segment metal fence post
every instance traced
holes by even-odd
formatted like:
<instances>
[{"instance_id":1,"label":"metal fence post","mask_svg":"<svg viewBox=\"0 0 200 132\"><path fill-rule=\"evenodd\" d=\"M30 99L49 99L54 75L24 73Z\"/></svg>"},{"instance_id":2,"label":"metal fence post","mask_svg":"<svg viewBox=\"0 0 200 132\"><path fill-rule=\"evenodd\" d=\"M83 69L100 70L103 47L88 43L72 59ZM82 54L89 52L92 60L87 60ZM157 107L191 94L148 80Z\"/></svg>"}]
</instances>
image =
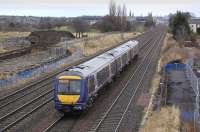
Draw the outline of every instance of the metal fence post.
<instances>
[{"instance_id":1,"label":"metal fence post","mask_svg":"<svg viewBox=\"0 0 200 132\"><path fill-rule=\"evenodd\" d=\"M200 123L199 120L200 122L200 116L199 118L200 114L200 107L199 109L200 101L200 94L199 91L200 85L199 81L200 83L200 79L197 79L197 84L198 94L197 98L198 98L197 104L198 108L197 106L198 118L198 123Z\"/></svg>"}]
</instances>

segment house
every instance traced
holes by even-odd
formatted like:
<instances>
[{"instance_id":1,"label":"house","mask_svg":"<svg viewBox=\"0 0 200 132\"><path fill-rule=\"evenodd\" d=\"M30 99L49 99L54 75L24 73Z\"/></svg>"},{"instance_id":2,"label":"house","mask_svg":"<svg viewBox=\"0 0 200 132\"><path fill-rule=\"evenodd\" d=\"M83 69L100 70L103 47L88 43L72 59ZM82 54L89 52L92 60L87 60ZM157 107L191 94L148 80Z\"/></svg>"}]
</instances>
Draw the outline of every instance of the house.
<instances>
[{"instance_id":1,"label":"house","mask_svg":"<svg viewBox=\"0 0 200 132\"><path fill-rule=\"evenodd\" d=\"M196 30L200 30L200 19L192 19L189 21L189 25L192 31L195 33L198 31Z\"/></svg>"}]
</instances>

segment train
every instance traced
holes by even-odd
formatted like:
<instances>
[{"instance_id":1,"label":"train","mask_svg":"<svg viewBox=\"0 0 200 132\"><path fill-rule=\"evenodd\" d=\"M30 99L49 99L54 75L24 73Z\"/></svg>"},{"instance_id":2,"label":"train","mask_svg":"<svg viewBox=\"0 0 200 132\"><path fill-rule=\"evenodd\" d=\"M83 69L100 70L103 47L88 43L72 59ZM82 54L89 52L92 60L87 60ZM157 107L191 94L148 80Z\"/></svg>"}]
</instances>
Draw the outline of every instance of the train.
<instances>
[{"instance_id":1,"label":"train","mask_svg":"<svg viewBox=\"0 0 200 132\"><path fill-rule=\"evenodd\" d=\"M121 73L125 66L127 65L138 56L139 50L139 42L135 40L130 40L123 44L100 55L81 64L67 69L55 77L53 86L54 92L53 98L54 102L55 109L62 113L66 113L76 111L83 111L90 106L94 101L98 94L99 90L103 88L106 84L111 83L114 78Z\"/></svg>"}]
</instances>

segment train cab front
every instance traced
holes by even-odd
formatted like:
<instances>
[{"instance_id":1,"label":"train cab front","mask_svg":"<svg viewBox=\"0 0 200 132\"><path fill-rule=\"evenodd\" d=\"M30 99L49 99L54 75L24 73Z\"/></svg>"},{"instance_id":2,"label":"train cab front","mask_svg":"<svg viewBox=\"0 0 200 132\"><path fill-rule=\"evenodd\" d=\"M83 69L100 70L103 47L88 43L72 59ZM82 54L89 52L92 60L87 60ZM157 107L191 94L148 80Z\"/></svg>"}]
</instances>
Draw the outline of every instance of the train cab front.
<instances>
[{"instance_id":1,"label":"train cab front","mask_svg":"<svg viewBox=\"0 0 200 132\"><path fill-rule=\"evenodd\" d=\"M62 75L57 78L54 85L54 97L55 107L58 111L63 112L64 112L81 111L83 110L85 105L84 104L84 80L79 76L72 76Z\"/></svg>"}]
</instances>

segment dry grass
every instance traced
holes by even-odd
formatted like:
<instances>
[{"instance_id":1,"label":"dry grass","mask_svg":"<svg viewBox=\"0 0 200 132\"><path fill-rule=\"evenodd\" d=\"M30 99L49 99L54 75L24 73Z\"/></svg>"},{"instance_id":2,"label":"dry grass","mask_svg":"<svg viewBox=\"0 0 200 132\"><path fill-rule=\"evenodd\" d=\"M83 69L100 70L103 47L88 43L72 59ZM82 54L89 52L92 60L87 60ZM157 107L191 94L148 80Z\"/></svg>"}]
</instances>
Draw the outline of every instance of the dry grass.
<instances>
[{"instance_id":1,"label":"dry grass","mask_svg":"<svg viewBox=\"0 0 200 132\"><path fill-rule=\"evenodd\" d=\"M4 38L3 39L14 37L25 37L29 35L31 33L29 32L0 32L0 39Z\"/></svg>"},{"instance_id":2,"label":"dry grass","mask_svg":"<svg viewBox=\"0 0 200 132\"><path fill-rule=\"evenodd\" d=\"M8 51L7 50L3 48L0 47L0 53L4 53Z\"/></svg>"},{"instance_id":3,"label":"dry grass","mask_svg":"<svg viewBox=\"0 0 200 132\"><path fill-rule=\"evenodd\" d=\"M160 71L162 67L166 64L173 61L177 60L181 60L182 63L186 63L187 60L189 55L188 54L188 50L185 48L180 47L178 43L172 38L172 35L168 34L164 41L164 45L163 45L161 53L162 53L162 55L159 61L159 69Z\"/></svg>"},{"instance_id":4,"label":"dry grass","mask_svg":"<svg viewBox=\"0 0 200 132\"><path fill-rule=\"evenodd\" d=\"M150 93L155 94L159 87L161 76L158 72L156 72L153 77L152 82L151 80L150 92L149 90Z\"/></svg>"},{"instance_id":5,"label":"dry grass","mask_svg":"<svg viewBox=\"0 0 200 132\"><path fill-rule=\"evenodd\" d=\"M186 63L187 61L188 56L189 56L186 49L181 48L177 47L172 47L174 48L170 48L167 52L164 53L160 60L160 67L162 67L166 64L172 61L179 60L183 63Z\"/></svg>"},{"instance_id":6,"label":"dry grass","mask_svg":"<svg viewBox=\"0 0 200 132\"><path fill-rule=\"evenodd\" d=\"M174 107L164 107L166 108L162 108L160 112L153 112L152 114L149 118L145 125L145 127L141 129L141 132L179 132L180 130L181 123L180 118L180 113L179 109L178 109Z\"/></svg>"},{"instance_id":7,"label":"dry grass","mask_svg":"<svg viewBox=\"0 0 200 132\"><path fill-rule=\"evenodd\" d=\"M14 37L25 37L29 35L31 33L29 32L0 32L0 42L4 40L5 39L6 39ZM1 43L0 46L0 53L4 53L8 51L7 50L1 47Z\"/></svg>"},{"instance_id":8,"label":"dry grass","mask_svg":"<svg viewBox=\"0 0 200 132\"><path fill-rule=\"evenodd\" d=\"M164 53L168 50L173 47L177 47L178 46L175 40L173 39L171 34L167 33L167 34L164 40L164 43L161 49L161 52Z\"/></svg>"},{"instance_id":9,"label":"dry grass","mask_svg":"<svg viewBox=\"0 0 200 132\"><path fill-rule=\"evenodd\" d=\"M15 71L3 72L0 71L0 80L6 79L10 78L10 77L15 75L17 73Z\"/></svg>"},{"instance_id":10,"label":"dry grass","mask_svg":"<svg viewBox=\"0 0 200 132\"><path fill-rule=\"evenodd\" d=\"M92 40L88 40L78 43L74 45L77 48L81 48L83 50L83 54L86 56L91 55L99 51L112 46L117 45L117 44L133 37L137 35L137 34L130 33L126 33L122 34L118 33L120 34L113 34L105 36L106 37L101 37L95 40L94 39Z\"/></svg>"}]
</instances>

